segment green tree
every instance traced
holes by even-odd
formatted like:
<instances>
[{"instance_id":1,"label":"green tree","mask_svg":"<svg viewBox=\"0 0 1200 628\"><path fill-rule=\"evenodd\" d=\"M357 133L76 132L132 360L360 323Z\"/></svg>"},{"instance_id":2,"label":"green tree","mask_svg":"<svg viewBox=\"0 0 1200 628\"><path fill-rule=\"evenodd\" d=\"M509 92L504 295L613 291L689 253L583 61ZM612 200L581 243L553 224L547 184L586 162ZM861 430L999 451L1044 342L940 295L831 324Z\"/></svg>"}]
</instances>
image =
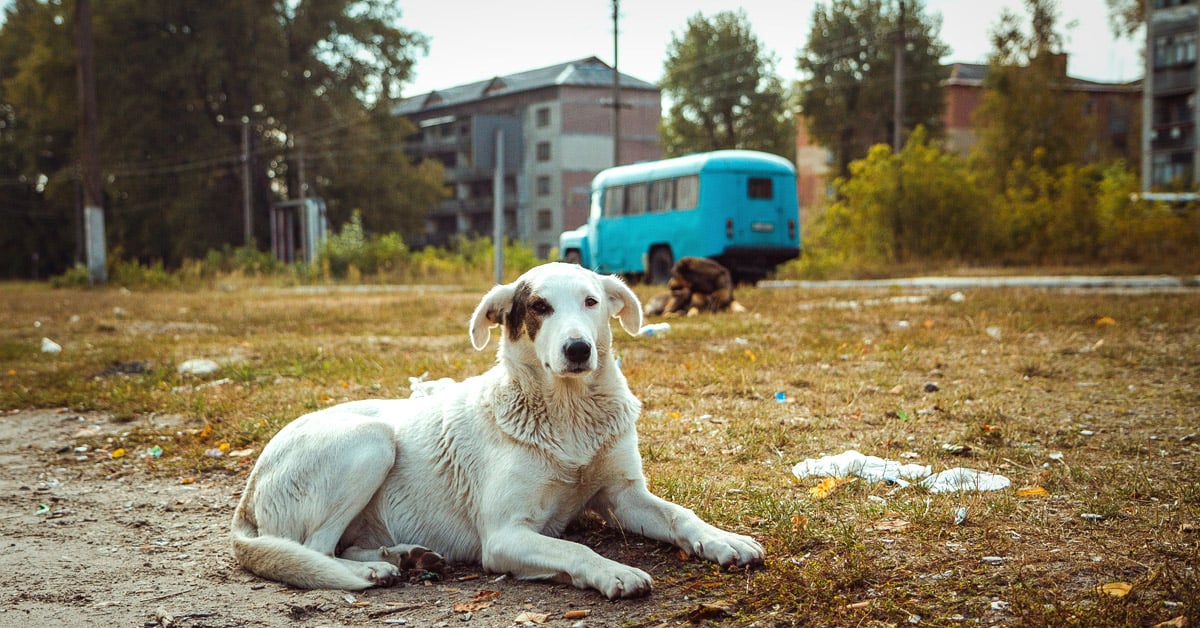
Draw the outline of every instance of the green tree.
<instances>
[{"instance_id":1,"label":"green tree","mask_svg":"<svg viewBox=\"0 0 1200 628\"><path fill-rule=\"evenodd\" d=\"M1027 31L1021 16L1006 9L992 33L994 49L985 83L983 100L976 115L980 135L973 158L982 170L991 173L998 187L1011 182L1010 172L1016 163L1032 164L1037 153L1036 166L1052 174L1066 164L1081 164L1092 158L1095 118L1088 113L1086 96L1081 92L1069 89L1069 81L1066 75L1066 57L1062 52L1062 37L1056 30L1058 10L1055 0L1024 0L1030 17Z\"/></svg>"},{"instance_id":2,"label":"green tree","mask_svg":"<svg viewBox=\"0 0 1200 628\"><path fill-rule=\"evenodd\" d=\"M901 6L889 0L834 0L815 4L808 43L797 59L797 65L806 78L799 85L798 98L801 110L813 138L834 152L838 173L844 176L851 161L866 156L871 145L891 142L893 136L895 83L894 78L896 39L900 28ZM941 16L926 16L922 0L903 0L905 49L904 54L904 129L923 125L935 136L941 133L944 104L941 83L949 73L939 62L949 49L939 38Z\"/></svg>"},{"instance_id":3,"label":"green tree","mask_svg":"<svg viewBox=\"0 0 1200 628\"><path fill-rule=\"evenodd\" d=\"M367 229L415 231L421 227L420 214L441 196L442 178L439 166L410 163L400 149L410 123L389 114L426 38L401 27L398 5L384 0L186 0L164 3L153 0L115 0L93 4L99 113L99 130L109 242L135 258L164 260L169 265L242 240L242 124L249 129L255 239L262 244L269 239L267 207L274 201L299 196L299 172L304 169L308 195L326 196L334 221L361 207ZM77 238L70 217L75 216L76 112L72 1L15 0L8 5L0 35L0 195L22 199L0 215L6 245L0 258L24 259L34 250L53 257L58 270L70 263Z\"/></svg>"},{"instance_id":4,"label":"green tree","mask_svg":"<svg viewBox=\"0 0 1200 628\"><path fill-rule=\"evenodd\" d=\"M736 148L759 150L793 158L795 154L793 117L789 111L785 90L774 69L775 64L752 31L744 11L724 11L708 19L699 13L690 18L683 34L673 34L664 66L663 93L671 105L660 130L665 154L675 156L694 152Z\"/></svg>"}]
</instances>

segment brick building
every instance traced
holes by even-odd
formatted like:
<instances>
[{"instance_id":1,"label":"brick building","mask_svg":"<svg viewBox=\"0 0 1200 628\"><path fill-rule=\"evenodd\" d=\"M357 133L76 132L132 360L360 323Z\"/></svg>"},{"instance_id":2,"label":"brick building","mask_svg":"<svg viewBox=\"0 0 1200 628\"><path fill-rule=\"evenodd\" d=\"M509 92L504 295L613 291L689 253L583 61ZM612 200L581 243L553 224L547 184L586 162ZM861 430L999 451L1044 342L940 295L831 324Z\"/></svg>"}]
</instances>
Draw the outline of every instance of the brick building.
<instances>
[{"instance_id":1,"label":"brick building","mask_svg":"<svg viewBox=\"0 0 1200 628\"><path fill-rule=\"evenodd\" d=\"M1125 83L1104 83L1070 77L1065 74L1066 62L1065 56L1062 60L1063 79L1061 88L1086 95L1083 115L1095 115L1097 122L1096 135L1092 144L1095 158L1124 157L1130 165L1138 163L1140 146L1136 141L1142 94L1141 81ZM943 112L944 142L945 149L964 155L968 154L977 142L977 126L976 113L983 101L984 85L989 67L985 64L953 63L950 68L950 77L942 84L945 107ZM797 170L802 211L813 203L821 204L828 195L830 167L829 154L822 148L811 143L802 117L797 124Z\"/></svg>"},{"instance_id":2,"label":"brick building","mask_svg":"<svg viewBox=\"0 0 1200 628\"><path fill-rule=\"evenodd\" d=\"M424 244L444 245L457 234L492 234L496 131L504 131L504 235L530 243L539 257L548 258L561 232L579 226L587 220L590 180L601 170L613 165L612 68L595 57L591 57L431 92L404 100L393 111L410 119L420 131L409 139L405 151L414 156L438 159L445 167L449 197L427 215ZM661 92L656 85L620 74L620 163L662 158L657 132L661 114Z\"/></svg>"}]
</instances>

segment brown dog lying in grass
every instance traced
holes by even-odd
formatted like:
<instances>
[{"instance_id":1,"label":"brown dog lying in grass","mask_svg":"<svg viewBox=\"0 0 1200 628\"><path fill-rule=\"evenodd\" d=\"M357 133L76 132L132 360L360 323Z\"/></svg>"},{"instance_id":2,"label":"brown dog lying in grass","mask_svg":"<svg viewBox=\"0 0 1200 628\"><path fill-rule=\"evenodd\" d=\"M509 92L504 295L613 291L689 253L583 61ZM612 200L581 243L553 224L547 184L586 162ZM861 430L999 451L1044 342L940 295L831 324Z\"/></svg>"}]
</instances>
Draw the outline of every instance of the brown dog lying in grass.
<instances>
[{"instance_id":1,"label":"brown dog lying in grass","mask_svg":"<svg viewBox=\"0 0 1200 628\"><path fill-rule=\"evenodd\" d=\"M668 284L669 292L653 297L645 303L644 311L647 316L676 316L681 315L694 316L702 312L716 312L723 311L744 312L745 308L735 300L731 272L719 263L710 259L697 257L683 257L674 265Z\"/></svg>"}]
</instances>

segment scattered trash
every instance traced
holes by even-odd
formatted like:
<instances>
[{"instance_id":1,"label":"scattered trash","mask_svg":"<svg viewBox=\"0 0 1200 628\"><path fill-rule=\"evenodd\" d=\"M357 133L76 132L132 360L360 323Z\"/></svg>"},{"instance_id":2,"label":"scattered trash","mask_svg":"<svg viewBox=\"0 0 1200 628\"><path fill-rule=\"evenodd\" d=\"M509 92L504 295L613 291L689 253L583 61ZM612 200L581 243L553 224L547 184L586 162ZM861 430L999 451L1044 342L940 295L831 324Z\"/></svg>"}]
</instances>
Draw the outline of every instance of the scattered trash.
<instances>
[{"instance_id":1,"label":"scattered trash","mask_svg":"<svg viewBox=\"0 0 1200 628\"><path fill-rule=\"evenodd\" d=\"M570 610L565 612L563 616L564 619L582 619L588 617L590 614L590 610L586 609L580 609L576 610Z\"/></svg>"},{"instance_id":2,"label":"scattered trash","mask_svg":"<svg viewBox=\"0 0 1200 628\"><path fill-rule=\"evenodd\" d=\"M1094 435L1095 433L1094 431L1085 429L1080 431L1080 435L1089 437Z\"/></svg>"},{"instance_id":3,"label":"scattered trash","mask_svg":"<svg viewBox=\"0 0 1200 628\"><path fill-rule=\"evenodd\" d=\"M832 456L824 456L818 459L808 459L792 467L793 474L802 479L812 477L841 477L854 476L873 482L888 481L907 486L906 480L916 481L928 476L932 471L929 465L907 464L872 456L867 456L855 450L849 450L840 454Z\"/></svg>"},{"instance_id":4,"label":"scattered trash","mask_svg":"<svg viewBox=\"0 0 1200 628\"><path fill-rule=\"evenodd\" d=\"M523 611L514 619L514 623L521 624L529 623L540 624L546 623L549 618L548 614L529 611Z\"/></svg>"},{"instance_id":5,"label":"scattered trash","mask_svg":"<svg viewBox=\"0 0 1200 628\"><path fill-rule=\"evenodd\" d=\"M938 392L940 389L938 385L931 382L924 385L923 390L928 393Z\"/></svg>"},{"instance_id":6,"label":"scattered trash","mask_svg":"<svg viewBox=\"0 0 1200 628\"><path fill-rule=\"evenodd\" d=\"M49 338L43 337L41 341L41 351L44 353L59 353L63 350L62 346Z\"/></svg>"},{"instance_id":7,"label":"scattered trash","mask_svg":"<svg viewBox=\"0 0 1200 628\"><path fill-rule=\"evenodd\" d=\"M1114 597L1123 597L1132 591L1132 585L1125 582L1112 582L1101 585L1096 588L1097 593L1101 593L1110 595Z\"/></svg>"},{"instance_id":8,"label":"scattered trash","mask_svg":"<svg viewBox=\"0 0 1200 628\"><path fill-rule=\"evenodd\" d=\"M126 452L125 448L118 448L113 450L110 455L112 459L116 460L117 459L123 458Z\"/></svg>"},{"instance_id":9,"label":"scattered trash","mask_svg":"<svg viewBox=\"0 0 1200 628\"><path fill-rule=\"evenodd\" d=\"M949 297L950 302L960 303L965 301L966 299L965 295L961 292L954 292Z\"/></svg>"},{"instance_id":10,"label":"scattered trash","mask_svg":"<svg viewBox=\"0 0 1200 628\"><path fill-rule=\"evenodd\" d=\"M214 360L202 359L190 359L185 361L178 366L178 373L186 375L193 375L200 376L212 374L219 370L219 366Z\"/></svg>"},{"instance_id":11,"label":"scattered trash","mask_svg":"<svg viewBox=\"0 0 1200 628\"><path fill-rule=\"evenodd\" d=\"M430 373L426 372L417 377L409 377L410 389L410 398L417 398L431 396L435 394L442 389L448 386L456 383L456 381L450 378L442 378L431 381L425 381Z\"/></svg>"},{"instance_id":12,"label":"scattered trash","mask_svg":"<svg viewBox=\"0 0 1200 628\"><path fill-rule=\"evenodd\" d=\"M1095 322L1095 326L1098 327L1114 326L1117 325L1117 321L1109 316L1105 316L1098 318Z\"/></svg>"},{"instance_id":13,"label":"scattered trash","mask_svg":"<svg viewBox=\"0 0 1200 628\"><path fill-rule=\"evenodd\" d=\"M637 335L640 336L652 337L656 335L662 335L669 331L671 327L669 323L663 322L657 323L644 325L639 331Z\"/></svg>"},{"instance_id":14,"label":"scattered trash","mask_svg":"<svg viewBox=\"0 0 1200 628\"><path fill-rule=\"evenodd\" d=\"M985 491L1000 490L1010 486L1011 482L1007 477L982 471L960 467L945 470L931 476L919 483L933 493L941 493L967 491Z\"/></svg>"},{"instance_id":15,"label":"scattered trash","mask_svg":"<svg viewBox=\"0 0 1200 628\"><path fill-rule=\"evenodd\" d=\"M781 403L786 403L788 400L786 393L782 392L783 391L779 391L774 394L774 398L776 402Z\"/></svg>"},{"instance_id":16,"label":"scattered trash","mask_svg":"<svg viewBox=\"0 0 1200 628\"><path fill-rule=\"evenodd\" d=\"M1027 487L1024 487L1017 490L1017 495L1021 497L1048 497L1049 495L1048 491L1043 487L1039 486L1031 486Z\"/></svg>"},{"instance_id":17,"label":"scattered trash","mask_svg":"<svg viewBox=\"0 0 1200 628\"><path fill-rule=\"evenodd\" d=\"M1002 331L1000 327L996 326L990 326L985 329L986 334L995 340L999 341L1002 337Z\"/></svg>"},{"instance_id":18,"label":"scattered trash","mask_svg":"<svg viewBox=\"0 0 1200 628\"><path fill-rule=\"evenodd\" d=\"M965 455L967 454L972 450L968 445L956 444L947 443L942 445L942 449L946 452L952 455Z\"/></svg>"},{"instance_id":19,"label":"scattered trash","mask_svg":"<svg viewBox=\"0 0 1200 628\"><path fill-rule=\"evenodd\" d=\"M147 449L146 454L154 458L159 458L163 455L163 450L160 445L156 445Z\"/></svg>"},{"instance_id":20,"label":"scattered trash","mask_svg":"<svg viewBox=\"0 0 1200 628\"><path fill-rule=\"evenodd\" d=\"M212 458L223 458L226 453L219 448L211 448L205 451L205 456Z\"/></svg>"},{"instance_id":21,"label":"scattered trash","mask_svg":"<svg viewBox=\"0 0 1200 628\"><path fill-rule=\"evenodd\" d=\"M955 525L962 525L966 520L968 511L966 506L956 509L955 513L955 517L954 521Z\"/></svg>"},{"instance_id":22,"label":"scattered trash","mask_svg":"<svg viewBox=\"0 0 1200 628\"><path fill-rule=\"evenodd\" d=\"M1081 513L1081 518L1091 521L1102 521L1106 517L1100 514L1090 513Z\"/></svg>"},{"instance_id":23,"label":"scattered trash","mask_svg":"<svg viewBox=\"0 0 1200 628\"><path fill-rule=\"evenodd\" d=\"M1005 559L1004 557L996 556L984 556L979 560L987 564L994 565L998 565L1002 564Z\"/></svg>"},{"instance_id":24,"label":"scattered trash","mask_svg":"<svg viewBox=\"0 0 1200 628\"><path fill-rule=\"evenodd\" d=\"M37 516L41 516L46 515L50 513L50 506L47 504L41 503L43 504L38 504L38 507L34 514Z\"/></svg>"},{"instance_id":25,"label":"scattered trash","mask_svg":"<svg viewBox=\"0 0 1200 628\"><path fill-rule=\"evenodd\" d=\"M1002 611L1008 609L1010 605L1008 602L999 600L991 602L990 606L992 610Z\"/></svg>"}]
</instances>

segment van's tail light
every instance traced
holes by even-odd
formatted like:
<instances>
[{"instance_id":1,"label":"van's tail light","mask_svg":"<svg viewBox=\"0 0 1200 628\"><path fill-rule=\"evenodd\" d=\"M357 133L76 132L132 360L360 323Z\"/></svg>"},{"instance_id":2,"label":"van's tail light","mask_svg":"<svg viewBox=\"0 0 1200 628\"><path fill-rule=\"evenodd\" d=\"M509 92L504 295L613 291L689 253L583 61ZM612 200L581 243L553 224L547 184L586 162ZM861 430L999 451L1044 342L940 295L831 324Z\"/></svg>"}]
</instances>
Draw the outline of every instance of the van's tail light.
<instances>
[{"instance_id":1,"label":"van's tail light","mask_svg":"<svg viewBox=\"0 0 1200 628\"><path fill-rule=\"evenodd\" d=\"M795 220L788 220L788 235L789 239L795 239L796 235L796 229Z\"/></svg>"},{"instance_id":2,"label":"van's tail light","mask_svg":"<svg viewBox=\"0 0 1200 628\"><path fill-rule=\"evenodd\" d=\"M734 235L733 222L732 218L728 218L725 225L726 231L726 235L728 239L732 239Z\"/></svg>"}]
</instances>

